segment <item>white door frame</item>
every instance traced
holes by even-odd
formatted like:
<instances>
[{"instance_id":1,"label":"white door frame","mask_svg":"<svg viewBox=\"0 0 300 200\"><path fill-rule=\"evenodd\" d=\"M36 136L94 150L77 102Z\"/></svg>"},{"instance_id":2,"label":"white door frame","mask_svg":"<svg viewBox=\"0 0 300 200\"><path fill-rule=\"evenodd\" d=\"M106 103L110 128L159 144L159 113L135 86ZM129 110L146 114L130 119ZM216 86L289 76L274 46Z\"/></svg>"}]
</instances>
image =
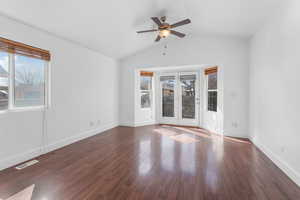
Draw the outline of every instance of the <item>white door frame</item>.
<instances>
[{"instance_id":1,"label":"white door frame","mask_svg":"<svg viewBox=\"0 0 300 200\"><path fill-rule=\"evenodd\" d=\"M176 109L178 106L178 98L176 98L178 95L178 80L177 76L178 76L176 72L171 72L173 73L163 73L159 74L159 78L158 77L159 85L159 91L158 89L159 95L159 123L168 124L175 124L177 123L178 115L178 109ZM162 84L160 80L160 76L161 78L163 76L174 76L175 83L174 90L174 117L162 117Z\"/></svg>"},{"instance_id":2,"label":"white door frame","mask_svg":"<svg viewBox=\"0 0 300 200\"><path fill-rule=\"evenodd\" d=\"M178 94L179 103L178 108L179 115L178 122L179 125L194 126L199 126L200 117L199 113L200 109L200 89L199 85L200 81L199 80L200 77L198 72L179 72L178 75L179 86L178 91L179 91ZM194 75L196 76L195 85L195 117L194 119L190 119L184 118L182 116L182 89L180 85L180 76L182 75Z\"/></svg>"},{"instance_id":3,"label":"white door frame","mask_svg":"<svg viewBox=\"0 0 300 200\"><path fill-rule=\"evenodd\" d=\"M200 93L201 95L200 88L200 72L194 71L190 72L175 72L163 73L159 74L159 79L158 77L159 85L159 91L158 89L159 95L159 123L164 124L184 125L187 126L199 126L200 124L200 102L201 104L200 97ZM180 81L180 75L196 75L195 92L196 90L195 103L195 119L186 119L182 118L182 100L181 96L182 92ZM162 89L160 79L161 76L173 76L175 77L174 98L174 117L162 117Z\"/></svg>"}]
</instances>

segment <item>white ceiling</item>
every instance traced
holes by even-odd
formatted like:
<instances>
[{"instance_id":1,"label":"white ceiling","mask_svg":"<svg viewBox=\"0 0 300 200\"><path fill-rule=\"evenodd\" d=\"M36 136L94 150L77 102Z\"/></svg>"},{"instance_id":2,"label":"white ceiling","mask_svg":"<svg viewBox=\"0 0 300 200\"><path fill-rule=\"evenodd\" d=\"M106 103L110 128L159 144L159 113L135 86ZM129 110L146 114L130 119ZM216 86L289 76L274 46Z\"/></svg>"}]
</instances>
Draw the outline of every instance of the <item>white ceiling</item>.
<instances>
[{"instance_id":1,"label":"white ceiling","mask_svg":"<svg viewBox=\"0 0 300 200\"><path fill-rule=\"evenodd\" d=\"M153 24L150 18L151 16L166 15L171 23L189 17L193 23L177 29L188 34L190 37L201 34L214 34L229 35L243 37L250 37L269 17L273 15L283 0L105 0L2 0L0 8L1 13L8 16L57 35L81 44L94 50L98 51L114 58L121 58L127 56L147 47L154 45L155 33L148 33L137 35L135 31L152 28Z\"/></svg>"}]
</instances>

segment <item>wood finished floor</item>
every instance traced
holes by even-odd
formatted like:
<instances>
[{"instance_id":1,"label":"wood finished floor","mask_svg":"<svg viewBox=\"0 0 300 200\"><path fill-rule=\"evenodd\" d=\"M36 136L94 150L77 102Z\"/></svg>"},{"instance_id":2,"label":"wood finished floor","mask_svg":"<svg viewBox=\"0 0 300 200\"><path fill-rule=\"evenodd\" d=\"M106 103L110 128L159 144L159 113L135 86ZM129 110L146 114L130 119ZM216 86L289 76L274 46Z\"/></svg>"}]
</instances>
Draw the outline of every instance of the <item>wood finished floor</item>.
<instances>
[{"instance_id":1,"label":"wood finished floor","mask_svg":"<svg viewBox=\"0 0 300 200\"><path fill-rule=\"evenodd\" d=\"M254 146L247 141L207 134L203 131L191 128L181 128L161 126L147 126L135 128L118 127L39 157L40 163L20 171L11 168L0 172L0 199L5 199L30 186L35 184L32 200L116 200L120 199L151 200L165 199L174 200L245 200L249 199L262 200L300 200L300 189L262 153ZM175 140L171 137L181 134L192 138L196 140Z\"/></svg>"}]
</instances>

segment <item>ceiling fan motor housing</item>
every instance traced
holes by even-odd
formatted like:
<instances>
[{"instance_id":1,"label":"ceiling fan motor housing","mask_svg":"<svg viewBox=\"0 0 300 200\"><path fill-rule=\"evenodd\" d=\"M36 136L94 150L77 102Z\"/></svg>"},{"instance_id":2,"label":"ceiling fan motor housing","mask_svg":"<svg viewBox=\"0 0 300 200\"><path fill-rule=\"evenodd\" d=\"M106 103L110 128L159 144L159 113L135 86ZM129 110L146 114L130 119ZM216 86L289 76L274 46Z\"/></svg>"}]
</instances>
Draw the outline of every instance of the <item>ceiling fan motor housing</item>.
<instances>
[{"instance_id":1,"label":"ceiling fan motor housing","mask_svg":"<svg viewBox=\"0 0 300 200\"><path fill-rule=\"evenodd\" d=\"M171 28L169 24L167 23L163 23L160 27L159 25L159 30L163 30L170 29Z\"/></svg>"},{"instance_id":2,"label":"ceiling fan motor housing","mask_svg":"<svg viewBox=\"0 0 300 200\"><path fill-rule=\"evenodd\" d=\"M163 16L159 19L163 22L167 21L166 20L166 16Z\"/></svg>"}]
</instances>

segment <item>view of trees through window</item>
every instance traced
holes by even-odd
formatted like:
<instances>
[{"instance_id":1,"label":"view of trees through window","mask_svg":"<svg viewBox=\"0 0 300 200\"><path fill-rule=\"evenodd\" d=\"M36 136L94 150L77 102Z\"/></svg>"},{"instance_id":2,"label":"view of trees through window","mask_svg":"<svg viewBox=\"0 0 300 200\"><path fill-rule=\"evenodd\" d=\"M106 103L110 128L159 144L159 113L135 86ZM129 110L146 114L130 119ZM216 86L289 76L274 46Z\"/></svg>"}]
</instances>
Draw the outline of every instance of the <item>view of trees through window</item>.
<instances>
[{"instance_id":1,"label":"view of trees through window","mask_svg":"<svg viewBox=\"0 0 300 200\"><path fill-rule=\"evenodd\" d=\"M180 75L181 86L182 90L182 118L194 119L195 117L195 100L196 94L195 87L196 79L196 75Z\"/></svg>"},{"instance_id":2,"label":"view of trees through window","mask_svg":"<svg viewBox=\"0 0 300 200\"><path fill-rule=\"evenodd\" d=\"M152 89L152 77L150 76L141 76L140 78L140 82L141 98L141 108L150 108L151 106L151 99L152 93L151 95Z\"/></svg>"},{"instance_id":3,"label":"view of trees through window","mask_svg":"<svg viewBox=\"0 0 300 200\"><path fill-rule=\"evenodd\" d=\"M37 106L44 105L45 81L45 61L24 56L16 55L15 58L15 86L14 90L15 94L15 103L14 101L16 107L33 106Z\"/></svg>"},{"instance_id":4,"label":"view of trees through window","mask_svg":"<svg viewBox=\"0 0 300 200\"><path fill-rule=\"evenodd\" d=\"M162 89L162 116L165 117L174 117L175 115L174 109L175 99L175 93L174 93L176 81L175 83L175 76L161 76L160 78Z\"/></svg>"},{"instance_id":5,"label":"view of trees through window","mask_svg":"<svg viewBox=\"0 0 300 200\"><path fill-rule=\"evenodd\" d=\"M208 91L208 99L207 106L208 111L212 111L217 112L217 72L209 74L208 75L207 79Z\"/></svg>"},{"instance_id":6,"label":"view of trees through window","mask_svg":"<svg viewBox=\"0 0 300 200\"><path fill-rule=\"evenodd\" d=\"M12 55L10 56L14 56L14 67L9 65L9 54L5 52L0 52L0 110L4 110L8 109L9 105L9 92L11 91L8 87L13 87L13 92L14 90L12 106L17 107L40 106L45 104L45 77L46 61L39 59L18 55ZM13 69L14 76L13 77L8 73ZM9 83L11 78L13 79L12 86Z\"/></svg>"}]
</instances>

